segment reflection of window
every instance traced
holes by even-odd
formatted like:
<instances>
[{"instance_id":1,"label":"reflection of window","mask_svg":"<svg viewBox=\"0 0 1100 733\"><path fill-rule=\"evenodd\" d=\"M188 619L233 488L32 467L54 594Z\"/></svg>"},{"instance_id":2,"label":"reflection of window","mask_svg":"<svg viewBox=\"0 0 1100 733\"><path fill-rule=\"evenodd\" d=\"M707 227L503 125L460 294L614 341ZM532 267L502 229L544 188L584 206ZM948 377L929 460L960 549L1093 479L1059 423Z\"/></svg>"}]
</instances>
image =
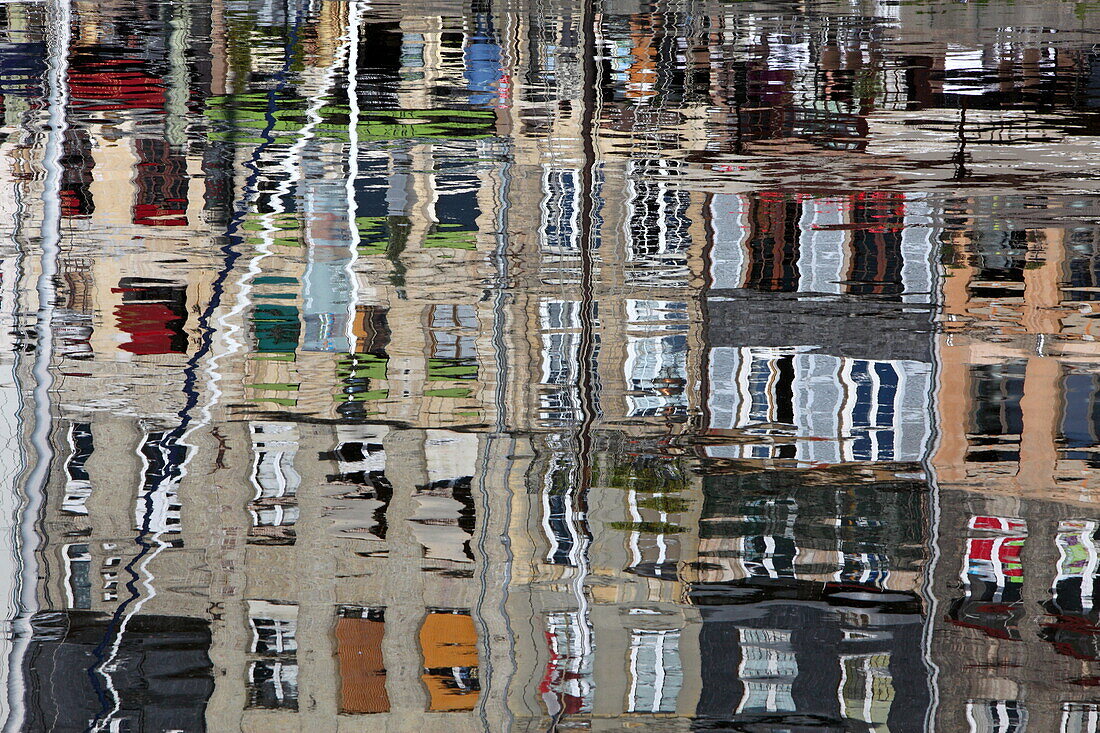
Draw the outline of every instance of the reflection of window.
<instances>
[{"instance_id":1,"label":"reflection of window","mask_svg":"<svg viewBox=\"0 0 1100 733\"><path fill-rule=\"evenodd\" d=\"M468 562L474 559L470 544L475 529L476 514L471 488L472 476L465 476L439 480L416 487L415 496L419 508L410 519L416 539L424 546L425 557L462 562Z\"/></svg>"},{"instance_id":2,"label":"reflection of window","mask_svg":"<svg viewBox=\"0 0 1100 733\"><path fill-rule=\"evenodd\" d=\"M744 287L762 291L795 292L798 288L799 275L798 264L800 253L798 224L801 214L798 202L784 198L759 198L753 202L750 214L750 232L747 242L747 269Z\"/></svg>"},{"instance_id":3,"label":"reflection of window","mask_svg":"<svg viewBox=\"0 0 1100 733\"><path fill-rule=\"evenodd\" d=\"M187 307L186 288L160 278L120 278L119 286L111 291L122 295L122 303L116 307L115 313L120 331L130 335L130 340L119 347L124 350L138 355L149 355L187 352L187 335L184 329L187 318Z\"/></svg>"},{"instance_id":4,"label":"reflection of window","mask_svg":"<svg viewBox=\"0 0 1100 733\"><path fill-rule=\"evenodd\" d=\"M477 633L469 611L436 609L429 612L425 618L420 630L419 639L424 662L424 672L421 678L429 692L430 699L429 710L435 712L447 712L472 710L476 704L480 689L478 673Z\"/></svg>"},{"instance_id":5,"label":"reflection of window","mask_svg":"<svg viewBox=\"0 0 1100 733\"><path fill-rule=\"evenodd\" d=\"M251 662L248 672L248 707L254 708L298 710L298 664L275 660L260 660Z\"/></svg>"},{"instance_id":6,"label":"reflection of window","mask_svg":"<svg viewBox=\"0 0 1100 733\"><path fill-rule=\"evenodd\" d=\"M1059 733L1097 733L1100 729L1100 705L1093 703L1084 703L1068 702L1063 704L1061 727Z\"/></svg>"},{"instance_id":7,"label":"reflection of window","mask_svg":"<svg viewBox=\"0 0 1100 733\"><path fill-rule=\"evenodd\" d=\"M685 389L687 381L687 355L686 336L681 334L656 337L644 337L628 336L627 355L624 367L628 393L626 397L629 417L651 416L673 417L686 414L687 404Z\"/></svg>"},{"instance_id":8,"label":"reflection of window","mask_svg":"<svg viewBox=\"0 0 1100 733\"><path fill-rule=\"evenodd\" d=\"M1021 405L1023 394L1026 363L1021 360L1013 360L1001 364L972 366L970 370L974 408L971 418L970 442L972 447L967 457L968 461L982 462L1019 460L1018 437L1023 431L1023 417Z\"/></svg>"},{"instance_id":9,"label":"reflection of window","mask_svg":"<svg viewBox=\"0 0 1100 733\"><path fill-rule=\"evenodd\" d=\"M147 138L135 139L136 152L139 159L134 180L135 196L133 211L133 224L148 226L187 226L187 215L188 178L186 160L178 151L176 147L163 140Z\"/></svg>"},{"instance_id":10,"label":"reflection of window","mask_svg":"<svg viewBox=\"0 0 1100 733\"><path fill-rule=\"evenodd\" d=\"M798 553L798 549L793 538L770 535L742 537L742 552L741 557L744 568L749 575L759 577L766 577L774 579L795 577L795 564Z\"/></svg>"},{"instance_id":11,"label":"reflection of window","mask_svg":"<svg viewBox=\"0 0 1100 733\"><path fill-rule=\"evenodd\" d=\"M253 466L251 478L254 494L248 507L253 519L253 525L249 532L249 542L259 544L293 544L295 539L294 525L298 519L299 511L296 494L300 483L300 478L293 465L298 446L297 427L291 423L266 423L254 422L250 424L253 446Z\"/></svg>"},{"instance_id":12,"label":"reflection of window","mask_svg":"<svg viewBox=\"0 0 1100 733\"><path fill-rule=\"evenodd\" d=\"M847 289L849 293L860 295L900 295L903 289L902 272L904 261L901 248L904 213L904 201L902 195L878 192L870 194L857 194L852 203L852 252Z\"/></svg>"},{"instance_id":13,"label":"reflection of window","mask_svg":"<svg viewBox=\"0 0 1100 733\"><path fill-rule=\"evenodd\" d=\"M478 370L476 341L478 321L475 307L471 305L438 305L432 307L429 318L430 356L428 364L428 380L435 381L466 380L476 379Z\"/></svg>"},{"instance_id":14,"label":"reflection of window","mask_svg":"<svg viewBox=\"0 0 1100 733\"><path fill-rule=\"evenodd\" d=\"M1021 702L1014 700L968 700L966 706L966 716L970 733L1022 733L1026 730L1028 718L1027 711Z\"/></svg>"},{"instance_id":15,"label":"reflection of window","mask_svg":"<svg viewBox=\"0 0 1100 733\"><path fill-rule=\"evenodd\" d=\"M95 165L95 159L92 153L92 143L87 130L80 127L70 127L63 132L61 165L62 169L61 189L59 193L61 208L61 216L66 217L86 217L94 213L95 209L90 187L93 177L92 169Z\"/></svg>"},{"instance_id":16,"label":"reflection of window","mask_svg":"<svg viewBox=\"0 0 1100 733\"><path fill-rule=\"evenodd\" d=\"M792 712L796 709L792 693L794 681L798 675L798 666L791 644L791 631L768 629L739 628L741 656L738 674L744 688L743 695L737 709L737 713Z\"/></svg>"},{"instance_id":17,"label":"reflection of window","mask_svg":"<svg viewBox=\"0 0 1100 733\"><path fill-rule=\"evenodd\" d=\"M1052 589L1053 604L1059 613L1082 615L1092 612L1096 603L1097 582L1100 570L1100 523L1088 520L1066 520L1059 523L1056 541L1059 553L1058 570Z\"/></svg>"},{"instance_id":18,"label":"reflection of window","mask_svg":"<svg viewBox=\"0 0 1100 733\"><path fill-rule=\"evenodd\" d=\"M579 209L580 195L577 183L578 171L566 169L544 169L543 180L544 199L542 205L542 247L545 252L560 254L573 254L579 252Z\"/></svg>"},{"instance_id":19,"label":"reflection of window","mask_svg":"<svg viewBox=\"0 0 1100 733\"><path fill-rule=\"evenodd\" d=\"M1066 459L1088 461L1091 467L1100 467L1100 377L1094 374L1074 373L1065 374L1064 381L1063 413L1060 428L1060 440L1061 456Z\"/></svg>"},{"instance_id":20,"label":"reflection of window","mask_svg":"<svg viewBox=\"0 0 1100 733\"><path fill-rule=\"evenodd\" d=\"M90 423L72 423L70 427L68 437L70 453L66 463L66 471L67 477L61 509L65 513L86 515L88 511L86 501L91 494L92 489L89 475L86 469L86 463L95 448Z\"/></svg>"},{"instance_id":21,"label":"reflection of window","mask_svg":"<svg viewBox=\"0 0 1100 733\"><path fill-rule=\"evenodd\" d=\"M249 652L252 657L248 673L248 707L298 710L298 666L296 660L297 642L296 637L298 605L278 603L262 600L249 600L248 605L249 622L252 634Z\"/></svg>"},{"instance_id":22,"label":"reflection of window","mask_svg":"<svg viewBox=\"0 0 1100 733\"><path fill-rule=\"evenodd\" d=\"M353 329L356 339L358 353L366 353L384 357L391 338L391 332L388 322L388 308L381 306L359 305L356 309L356 316L353 325Z\"/></svg>"},{"instance_id":23,"label":"reflection of window","mask_svg":"<svg viewBox=\"0 0 1100 733\"><path fill-rule=\"evenodd\" d=\"M690 230L691 222L688 213L691 195L670 185L669 178L679 174L680 162L663 159L631 161L628 171L627 202L628 213L626 222L628 271L633 284L655 287L681 287L687 284L688 274L686 256L692 242Z\"/></svg>"},{"instance_id":24,"label":"reflection of window","mask_svg":"<svg viewBox=\"0 0 1100 733\"><path fill-rule=\"evenodd\" d=\"M183 462L185 451L168 432L150 432L139 449L143 464L143 485L136 504L135 513L136 526L148 532L163 533L177 533L181 531L181 505L178 493L180 478L180 467Z\"/></svg>"},{"instance_id":25,"label":"reflection of window","mask_svg":"<svg viewBox=\"0 0 1100 733\"><path fill-rule=\"evenodd\" d=\"M636 713L668 713L675 712L677 700L683 683L683 671L679 654L680 631L674 630L633 629L631 633L630 657L629 662L630 683L627 712Z\"/></svg>"},{"instance_id":26,"label":"reflection of window","mask_svg":"<svg viewBox=\"0 0 1100 733\"><path fill-rule=\"evenodd\" d=\"M327 477L327 483L345 485L349 488L334 496L334 502L331 507L338 531L343 534L368 539L375 538L384 540L388 532L386 514L393 496L393 487L386 475L386 455L379 427L340 426L337 430L340 442L331 454L322 454L322 460L335 460L339 472Z\"/></svg>"},{"instance_id":27,"label":"reflection of window","mask_svg":"<svg viewBox=\"0 0 1100 733\"><path fill-rule=\"evenodd\" d=\"M264 655L296 654L297 649L296 631L297 623L297 606L289 604L277 604L260 601L249 601L250 613L249 619L253 634L251 652Z\"/></svg>"},{"instance_id":28,"label":"reflection of window","mask_svg":"<svg viewBox=\"0 0 1100 733\"><path fill-rule=\"evenodd\" d=\"M339 668L341 691L340 712L344 714L361 714L389 712L390 706L386 686L386 672L383 662L382 645L385 629L385 611L381 608L367 608L355 606L343 606L338 609L338 617L335 630L336 652Z\"/></svg>"},{"instance_id":29,"label":"reflection of window","mask_svg":"<svg viewBox=\"0 0 1100 733\"><path fill-rule=\"evenodd\" d=\"M549 466L543 475L542 498L542 527L549 546L545 559L549 564L574 566L576 560L574 553L578 545L580 533L579 527L580 515L574 508L574 465L568 457L556 451L551 454Z\"/></svg>"},{"instance_id":30,"label":"reflection of window","mask_svg":"<svg viewBox=\"0 0 1100 733\"><path fill-rule=\"evenodd\" d=\"M995 638L1019 638L1019 624L1023 614L1022 595L1024 572L1022 561L1023 549L1027 539L1027 527L1023 520L1013 518L977 516L970 519L969 526L970 537L966 538L966 555L961 574L964 595L951 603L947 616L952 623L977 629Z\"/></svg>"},{"instance_id":31,"label":"reflection of window","mask_svg":"<svg viewBox=\"0 0 1100 733\"><path fill-rule=\"evenodd\" d=\"M68 607L76 609L91 609L91 587L90 572L91 558L88 544L69 544L64 547L64 555L66 578L66 586L68 597Z\"/></svg>"},{"instance_id":32,"label":"reflection of window","mask_svg":"<svg viewBox=\"0 0 1100 733\"><path fill-rule=\"evenodd\" d=\"M869 724L871 729L886 729L890 710L895 694L892 677L890 673L890 653L877 654L842 656L840 660L841 678L839 689L843 715L846 719L862 721Z\"/></svg>"},{"instance_id":33,"label":"reflection of window","mask_svg":"<svg viewBox=\"0 0 1100 733\"><path fill-rule=\"evenodd\" d=\"M591 712L594 699L593 660L593 649L586 619L576 612L554 612L547 615L546 629L549 657L540 687L544 692L542 697L551 716Z\"/></svg>"}]
</instances>

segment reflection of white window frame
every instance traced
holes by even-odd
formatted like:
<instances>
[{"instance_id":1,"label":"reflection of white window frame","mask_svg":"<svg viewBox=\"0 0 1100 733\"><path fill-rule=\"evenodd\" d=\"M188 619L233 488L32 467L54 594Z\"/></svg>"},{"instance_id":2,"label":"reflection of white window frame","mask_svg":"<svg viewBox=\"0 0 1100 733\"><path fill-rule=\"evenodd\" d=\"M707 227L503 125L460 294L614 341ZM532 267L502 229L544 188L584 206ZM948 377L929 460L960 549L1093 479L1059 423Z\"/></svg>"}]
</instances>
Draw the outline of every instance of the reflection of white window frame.
<instances>
[{"instance_id":1,"label":"reflection of white window frame","mask_svg":"<svg viewBox=\"0 0 1100 733\"><path fill-rule=\"evenodd\" d=\"M742 194L713 194L710 205L714 244L711 250L711 275L712 287L719 289L739 289L744 285L746 256L746 245L749 229L744 216L749 204Z\"/></svg>"},{"instance_id":2,"label":"reflection of white window frame","mask_svg":"<svg viewBox=\"0 0 1100 733\"><path fill-rule=\"evenodd\" d=\"M1097 733L1100 729L1100 705L1089 703L1068 702L1063 704L1061 723L1059 733Z\"/></svg>"},{"instance_id":3,"label":"reflection of white window frame","mask_svg":"<svg viewBox=\"0 0 1100 733\"><path fill-rule=\"evenodd\" d=\"M143 489L138 495L135 505L135 526L155 534L180 533L182 529L181 505L178 493L180 479L178 472L164 478L156 488L151 490ZM151 465L142 449L148 445L153 434L149 433L137 451L142 464L141 475L147 477ZM164 443L168 438L168 433L160 433L161 437L154 446L162 455L166 469L170 466L169 449ZM147 496L153 510L149 513L147 526L145 522Z\"/></svg>"},{"instance_id":4,"label":"reflection of white window frame","mask_svg":"<svg viewBox=\"0 0 1100 733\"><path fill-rule=\"evenodd\" d=\"M547 636L552 658L565 663L558 671L563 673L555 691L560 694L571 696L580 702L578 713L591 712L594 692L593 669L593 650L585 619L575 611L548 613L546 622Z\"/></svg>"},{"instance_id":5,"label":"reflection of white window frame","mask_svg":"<svg viewBox=\"0 0 1100 733\"><path fill-rule=\"evenodd\" d=\"M543 475L543 486L541 499L542 507L542 527L549 546L546 555L546 562L556 564L554 559L562 540L554 531L551 521L553 510L550 503L554 475L561 470L571 470L571 466L561 453L554 452L551 456L548 468ZM567 493L563 498L564 515L561 519L569 534L570 548L568 555L570 567L578 564L578 554L581 548L581 535L578 527L579 515L574 508L571 493Z\"/></svg>"},{"instance_id":6,"label":"reflection of white window frame","mask_svg":"<svg viewBox=\"0 0 1100 733\"><path fill-rule=\"evenodd\" d=\"M790 347L724 347L711 349L709 409L712 429L737 430L751 435L788 437L795 442L795 458L812 464L861 461L918 461L924 456L931 436L926 387L931 383L929 365L913 361L868 361L808 352L810 347ZM777 363L782 358L793 358L793 427L773 427L779 413L776 390L779 373ZM774 457L777 447L771 440L708 448L708 453L717 457L760 459ZM870 448L857 450L856 442L865 439ZM880 371L893 376L885 381ZM832 395L827 399L815 399L819 395Z\"/></svg>"},{"instance_id":7,"label":"reflection of white window frame","mask_svg":"<svg viewBox=\"0 0 1100 733\"><path fill-rule=\"evenodd\" d=\"M683 683L683 671L679 652L680 630L632 629L629 656L630 684L627 701L627 713L674 713Z\"/></svg>"},{"instance_id":8,"label":"reflection of white window frame","mask_svg":"<svg viewBox=\"0 0 1100 733\"><path fill-rule=\"evenodd\" d=\"M627 263L633 284L665 288L686 286L688 281L687 254L691 246L690 220L687 213L691 203L689 193L669 186L667 178L680 172L681 162L667 159L630 160L627 165L626 210L623 226L626 245Z\"/></svg>"},{"instance_id":9,"label":"reflection of white window frame","mask_svg":"<svg viewBox=\"0 0 1100 733\"><path fill-rule=\"evenodd\" d=\"M668 408L678 411L687 409L687 397L682 387L676 394L660 394L657 379L669 377L681 380L682 385L686 385L688 380L687 351L686 343L675 344L686 339L681 333L661 336L640 336L628 335L627 354L623 367L627 390L625 397L628 417L653 416Z\"/></svg>"},{"instance_id":10,"label":"reflection of white window frame","mask_svg":"<svg viewBox=\"0 0 1100 733\"><path fill-rule=\"evenodd\" d=\"M250 479L254 490L253 499L248 508L253 520L253 526L287 526L295 524L300 516L297 504L287 502L295 498L302 479L293 466L298 448L298 428L292 423L270 422L250 422L253 457ZM283 502L268 504L264 500L284 499Z\"/></svg>"},{"instance_id":11,"label":"reflection of white window frame","mask_svg":"<svg viewBox=\"0 0 1100 733\"><path fill-rule=\"evenodd\" d=\"M69 425L67 437L69 446L69 455L65 465L67 478L62 501L61 510L71 514L88 515L88 510L86 503L92 492L91 480L74 478L72 465L79 455L75 435L77 424L73 423ZM84 457L85 462L83 469L87 474L87 461L90 457L90 453ZM90 430L90 424L82 423L87 425Z\"/></svg>"},{"instance_id":12,"label":"reflection of white window frame","mask_svg":"<svg viewBox=\"0 0 1100 733\"><path fill-rule=\"evenodd\" d=\"M276 698L280 701L286 700L291 689L294 693L288 697L297 701L298 693L298 675L299 669L297 663L292 662L286 663L282 661L270 659L253 660L249 667L249 679L251 684L255 685L268 683L272 684ZM255 682L255 668L261 665L266 666L272 669L273 673L270 679L262 683Z\"/></svg>"}]
</instances>

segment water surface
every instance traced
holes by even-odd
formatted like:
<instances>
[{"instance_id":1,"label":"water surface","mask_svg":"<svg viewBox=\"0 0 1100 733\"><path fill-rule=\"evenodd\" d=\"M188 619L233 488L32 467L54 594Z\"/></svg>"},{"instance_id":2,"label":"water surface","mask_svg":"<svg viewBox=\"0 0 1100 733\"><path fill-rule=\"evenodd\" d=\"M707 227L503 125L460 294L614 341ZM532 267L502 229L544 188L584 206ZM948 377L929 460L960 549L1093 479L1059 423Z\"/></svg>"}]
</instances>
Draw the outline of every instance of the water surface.
<instances>
[{"instance_id":1,"label":"water surface","mask_svg":"<svg viewBox=\"0 0 1100 733\"><path fill-rule=\"evenodd\" d=\"M1097 733L1100 723L1100 7L1088 2L584 0L438 2L13 0L0 4L0 612L0 710L8 731L623 731Z\"/></svg>"}]
</instances>

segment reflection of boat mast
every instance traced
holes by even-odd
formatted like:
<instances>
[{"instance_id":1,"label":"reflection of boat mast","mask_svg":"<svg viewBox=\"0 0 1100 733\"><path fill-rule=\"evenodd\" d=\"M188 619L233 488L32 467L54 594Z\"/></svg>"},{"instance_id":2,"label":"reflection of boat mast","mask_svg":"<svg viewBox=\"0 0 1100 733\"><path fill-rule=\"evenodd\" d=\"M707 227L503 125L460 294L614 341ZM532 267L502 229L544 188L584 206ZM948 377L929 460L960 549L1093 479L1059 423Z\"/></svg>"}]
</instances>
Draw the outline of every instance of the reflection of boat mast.
<instances>
[{"instance_id":1,"label":"reflection of boat mast","mask_svg":"<svg viewBox=\"0 0 1100 733\"><path fill-rule=\"evenodd\" d=\"M66 128L68 58L71 39L71 0L55 0L48 5L46 23L48 52L46 81L48 110L47 132L43 154L44 183L42 196L43 208L40 236L40 269L37 281L37 307L35 355L32 368L33 386L33 426L29 439L36 458L26 477L24 499L18 516L20 561L18 594L19 612L13 623L14 642L10 659L8 692L10 713L5 724L5 731L22 730L25 715L24 700L23 660L32 639L31 618L37 609L39 572L36 554L39 543L37 524L53 457L50 435L52 424L51 396L52 378L50 370L53 348L52 324L61 233L62 146Z\"/></svg>"},{"instance_id":2,"label":"reflection of boat mast","mask_svg":"<svg viewBox=\"0 0 1100 733\"><path fill-rule=\"evenodd\" d=\"M580 10L582 86L579 134L582 151L580 174L579 239L580 273L580 300L579 307L580 335L577 359L577 386L580 420L576 430L577 481L576 506L582 517L578 529L579 543L575 553L576 571L572 580L572 589L577 604L578 664L582 664L593 653L593 640L585 585L589 569L589 551L591 539L588 523L588 494L592 486L593 461L592 428L599 415L596 334L596 302L594 297L596 226L595 216L596 150L595 132L598 95L596 32L597 15L596 0L584 0ZM563 710L564 706L554 721L554 727Z\"/></svg>"},{"instance_id":3,"label":"reflection of boat mast","mask_svg":"<svg viewBox=\"0 0 1100 733\"><path fill-rule=\"evenodd\" d=\"M212 283L210 301L199 315L196 328L199 334L199 346L187 360L183 373L184 406L178 411L179 424L164 435L161 445L165 451L165 465L158 478L147 490L135 542L140 551L120 570L131 578L124 584L129 595L121 600L108 622L104 634L92 652L93 661L88 673L99 697L100 709L87 727L91 731L113 730L121 700L113 685L113 677L123 636L130 620L154 592L148 565L166 545L152 525L154 508L152 497L162 490L168 481L182 481L195 450L189 450L188 438L193 431L205 424L211 404L199 406L199 365L209 356L216 363L215 338L220 321L215 326L214 317L221 305L227 282L234 269L246 240L244 225L251 208L252 197L261 191L261 164L265 154L276 142L276 104L278 96L288 84L304 14L309 11L306 5L297 4L292 18L287 16L283 66L275 75L277 83L268 93L268 105L262 139L244 164L249 173L244 182L239 203L234 206L224 234L225 243L219 250L222 263ZM137 584L142 575L145 580L140 584L150 595L143 596ZM212 391L210 396L216 400L218 392ZM182 447L182 451L171 451L174 446ZM106 684L106 691L101 686L100 679Z\"/></svg>"},{"instance_id":4,"label":"reflection of boat mast","mask_svg":"<svg viewBox=\"0 0 1100 733\"><path fill-rule=\"evenodd\" d=\"M955 173L952 180L961 180L969 177L970 172L966 166L967 155L966 152L966 144L967 140L965 135L966 115L967 110L965 99L965 95L960 95L960 104L957 140L958 142L956 150L951 159L955 167Z\"/></svg>"}]
</instances>

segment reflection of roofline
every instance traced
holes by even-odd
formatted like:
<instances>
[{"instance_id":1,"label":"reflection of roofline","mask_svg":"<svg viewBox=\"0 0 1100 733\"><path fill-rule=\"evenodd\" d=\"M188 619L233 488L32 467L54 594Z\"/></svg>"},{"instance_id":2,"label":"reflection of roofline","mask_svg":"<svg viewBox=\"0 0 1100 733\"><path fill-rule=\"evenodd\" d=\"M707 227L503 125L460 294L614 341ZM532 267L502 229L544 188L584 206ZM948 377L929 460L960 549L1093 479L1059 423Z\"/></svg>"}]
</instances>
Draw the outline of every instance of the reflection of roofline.
<instances>
[{"instance_id":1,"label":"reflection of roofline","mask_svg":"<svg viewBox=\"0 0 1100 733\"><path fill-rule=\"evenodd\" d=\"M688 593L691 603L712 615L735 617L754 617L762 615L762 609L777 605L783 606L794 605L812 607L831 612L844 608L881 617L885 620L889 617L922 618L923 598L916 592L892 590L883 591L865 584L833 582L823 583L818 580L805 580L792 578L778 579L753 577L733 581L717 582L692 582ZM705 599L714 599L718 602L707 603Z\"/></svg>"}]
</instances>

